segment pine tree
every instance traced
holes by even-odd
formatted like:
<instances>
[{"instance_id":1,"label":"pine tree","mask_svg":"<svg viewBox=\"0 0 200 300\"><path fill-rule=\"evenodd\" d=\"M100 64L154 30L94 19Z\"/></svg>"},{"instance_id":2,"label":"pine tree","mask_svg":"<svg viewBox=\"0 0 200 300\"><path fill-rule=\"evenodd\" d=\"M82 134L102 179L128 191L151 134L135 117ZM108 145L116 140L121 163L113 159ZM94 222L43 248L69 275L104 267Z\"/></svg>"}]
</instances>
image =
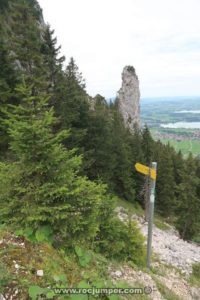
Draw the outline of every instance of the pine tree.
<instances>
[{"instance_id":1,"label":"pine tree","mask_svg":"<svg viewBox=\"0 0 200 300\"><path fill-rule=\"evenodd\" d=\"M48 92L52 94L52 98L50 102L55 106L56 104L56 99L58 102L57 95L59 98L59 93L56 92L59 88L60 84L60 80L63 74L62 69L62 65L66 57L62 56L59 57L61 46L57 46L57 39L54 35L54 30L51 30L49 25L47 25L44 30L43 35L43 43L41 47L41 53L43 54L44 58L44 64L47 70L47 74L46 79L49 83L47 91Z\"/></svg>"},{"instance_id":2,"label":"pine tree","mask_svg":"<svg viewBox=\"0 0 200 300\"><path fill-rule=\"evenodd\" d=\"M7 151L8 143L8 136L6 131L6 127L3 121L6 118L5 113L8 107L8 104L17 104L18 100L15 94L14 90L16 85L19 81L18 76L19 75L16 69L15 68L14 62L10 54L9 55L10 50L5 41L5 38L2 31L0 30L1 41L0 48L0 67L1 65L0 72L0 154L3 155Z\"/></svg>"},{"instance_id":3,"label":"pine tree","mask_svg":"<svg viewBox=\"0 0 200 300\"><path fill-rule=\"evenodd\" d=\"M161 147L162 151L162 152L160 160L157 160L158 164L157 176L156 189L156 206L159 212L164 215L164 216L169 217L174 213L174 210L176 205L176 201L175 192L176 186L174 174L173 162L171 153L171 149L169 146Z\"/></svg>"},{"instance_id":4,"label":"pine tree","mask_svg":"<svg viewBox=\"0 0 200 300\"><path fill-rule=\"evenodd\" d=\"M103 97L99 95L94 98L94 107L90 112L88 118L88 122L87 131L83 140L84 154L84 170L89 178L92 180L96 180L100 179L110 185L111 184L110 179L112 171L111 141L111 122L110 118L109 109Z\"/></svg>"},{"instance_id":5,"label":"pine tree","mask_svg":"<svg viewBox=\"0 0 200 300\"><path fill-rule=\"evenodd\" d=\"M45 77L46 72L43 66L43 57L40 50L42 44L41 33L41 19L42 17L41 10L36 0L29 0L25 1L21 0L17 1L8 0L6 5L2 2L4 10L0 10L0 36L1 40L0 49L0 63L1 67L0 74L0 129L1 133L0 146L0 155L4 157L8 155L7 146L8 148L9 139L4 121L6 117L5 113L8 108L8 104L18 104L19 100L15 91L16 85L20 83L23 77L27 82L31 82L32 88L32 93L35 94L46 86Z\"/></svg>"},{"instance_id":6,"label":"pine tree","mask_svg":"<svg viewBox=\"0 0 200 300\"><path fill-rule=\"evenodd\" d=\"M112 192L131 201L134 201L135 193L134 189L135 185L132 175L133 173L133 167L131 155L131 150L129 140L129 132L124 126L122 119L115 106L110 107L102 96L98 95L95 98L95 104L90 113L86 136L84 140L85 170L90 179L95 180L101 179L106 183Z\"/></svg>"},{"instance_id":7,"label":"pine tree","mask_svg":"<svg viewBox=\"0 0 200 300\"><path fill-rule=\"evenodd\" d=\"M142 142L141 144L143 153L145 160L145 164L150 165L152 161L154 150L154 141L148 128L146 124L142 132Z\"/></svg>"},{"instance_id":8,"label":"pine tree","mask_svg":"<svg viewBox=\"0 0 200 300\"><path fill-rule=\"evenodd\" d=\"M1 0L0 5L0 11L3 12L6 10L9 4L9 1L7 0Z\"/></svg>"},{"instance_id":9,"label":"pine tree","mask_svg":"<svg viewBox=\"0 0 200 300\"><path fill-rule=\"evenodd\" d=\"M59 101L56 101L56 114L60 120L60 127L64 129L71 129L71 135L67 143L72 148L76 147L81 148L83 139L86 131L88 121L89 107L88 97L85 90L85 82L73 58L71 58L69 63L64 73L64 78L61 80Z\"/></svg>"},{"instance_id":10,"label":"pine tree","mask_svg":"<svg viewBox=\"0 0 200 300\"><path fill-rule=\"evenodd\" d=\"M178 187L178 202L177 213L178 217L177 218L176 225L182 238L185 239L190 240L194 237L199 234L200 218L200 192L199 194L200 188L200 180L197 175L198 167L198 161L190 155L185 163L185 171L182 175L182 181Z\"/></svg>"},{"instance_id":11,"label":"pine tree","mask_svg":"<svg viewBox=\"0 0 200 300\"><path fill-rule=\"evenodd\" d=\"M47 225L51 226L55 234L70 241L72 239L90 238L94 237L98 229L99 224L98 219L98 213L103 201L106 201L105 187L91 182L85 178L78 175L82 159L73 152L65 149L61 142L69 134L65 130L55 135L52 132L52 125L56 121L53 110L48 104L48 98L41 95L36 96L32 96L32 89L25 86L20 86L17 91L21 98L19 106L11 106L12 112L9 113L9 118L6 123L9 127L9 132L11 139L10 148L15 157L15 162L2 165L2 170L6 172L0 177L7 175L3 183L7 188L0 197L1 204L0 207L1 218L5 223L9 223L17 227L30 227L36 229L40 226Z\"/></svg>"},{"instance_id":12,"label":"pine tree","mask_svg":"<svg viewBox=\"0 0 200 300\"><path fill-rule=\"evenodd\" d=\"M136 201L138 202L144 206L144 197L145 180L146 180L143 175L137 172L135 168L135 164L139 162L140 163L144 164L146 163L143 151L142 142L143 140L142 135L142 131L138 128L135 125L134 131L130 137L131 157L132 175L134 183L135 181L135 185Z\"/></svg>"},{"instance_id":13,"label":"pine tree","mask_svg":"<svg viewBox=\"0 0 200 300\"><path fill-rule=\"evenodd\" d=\"M28 85L32 85L32 94L36 94L44 90L47 86L47 82L45 82L46 68L45 68L43 56L41 54L41 48L43 44L41 29L40 17L38 14L42 13L37 10L34 5L35 1L26 1L20 0L12 3L12 9L11 11L12 17L10 21L8 33L7 33L9 42L17 68L18 68L25 79Z\"/></svg>"},{"instance_id":14,"label":"pine tree","mask_svg":"<svg viewBox=\"0 0 200 300\"><path fill-rule=\"evenodd\" d=\"M113 163L112 179L115 193L120 196L131 202L135 202L135 182L133 176L133 167L134 169L133 159L131 155L131 149L129 141L129 137L130 133L124 126L122 118L120 114L117 110L114 110L113 115L113 125L111 134L112 138L112 150L110 155L114 156L113 157Z\"/></svg>"}]
</instances>

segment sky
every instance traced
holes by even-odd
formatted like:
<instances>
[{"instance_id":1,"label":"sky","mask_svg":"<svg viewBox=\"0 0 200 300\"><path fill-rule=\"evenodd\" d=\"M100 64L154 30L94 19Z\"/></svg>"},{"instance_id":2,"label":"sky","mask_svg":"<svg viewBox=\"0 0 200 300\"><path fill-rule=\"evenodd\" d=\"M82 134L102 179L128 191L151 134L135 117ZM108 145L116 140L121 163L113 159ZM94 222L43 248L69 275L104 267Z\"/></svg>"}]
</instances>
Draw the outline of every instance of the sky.
<instances>
[{"instance_id":1,"label":"sky","mask_svg":"<svg viewBox=\"0 0 200 300\"><path fill-rule=\"evenodd\" d=\"M38 0L43 10L45 22L50 24L62 48L61 52L66 58L66 63L73 56L86 81L87 92L92 96L100 94L107 98L114 97L121 86L121 74L125 65L133 65L140 80L141 97L164 97L187 96L200 96L200 0L55 0Z\"/></svg>"}]
</instances>

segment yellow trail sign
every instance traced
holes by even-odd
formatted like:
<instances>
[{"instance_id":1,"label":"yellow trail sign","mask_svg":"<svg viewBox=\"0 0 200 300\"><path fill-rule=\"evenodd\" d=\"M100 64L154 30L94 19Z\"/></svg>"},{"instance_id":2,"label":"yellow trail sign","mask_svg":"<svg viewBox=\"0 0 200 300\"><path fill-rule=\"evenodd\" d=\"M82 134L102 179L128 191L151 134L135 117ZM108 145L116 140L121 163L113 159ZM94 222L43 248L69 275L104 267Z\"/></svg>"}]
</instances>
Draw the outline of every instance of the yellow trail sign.
<instances>
[{"instance_id":1,"label":"yellow trail sign","mask_svg":"<svg viewBox=\"0 0 200 300\"><path fill-rule=\"evenodd\" d=\"M135 166L136 170L141 173L145 175L149 175L151 179L156 180L156 170L152 168L149 168L149 167L139 163L136 163Z\"/></svg>"}]
</instances>

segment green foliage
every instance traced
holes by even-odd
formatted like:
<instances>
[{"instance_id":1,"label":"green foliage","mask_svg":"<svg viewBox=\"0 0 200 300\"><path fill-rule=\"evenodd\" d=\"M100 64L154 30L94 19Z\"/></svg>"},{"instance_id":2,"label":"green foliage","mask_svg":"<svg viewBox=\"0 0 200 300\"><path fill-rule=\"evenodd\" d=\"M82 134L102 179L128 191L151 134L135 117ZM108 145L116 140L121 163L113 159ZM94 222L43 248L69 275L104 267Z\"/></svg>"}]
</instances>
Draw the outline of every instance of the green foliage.
<instances>
[{"instance_id":1,"label":"green foliage","mask_svg":"<svg viewBox=\"0 0 200 300\"><path fill-rule=\"evenodd\" d=\"M133 176L133 168L134 164L133 163L132 152L131 137L129 131L125 127L122 118L117 109L113 109L113 122L111 132L112 140L111 138L112 146L112 154L113 158L112 159L113 169L111 178L114 192L121 197L131 202L135 201L135 182Z\"/></svg>"},{"instance_id":2,"label":"green foliage","mask_svg":"<svg viewBox=\"0 0 200 300\"><path fill-rule=\"evenodd\" d=\"M200 263L196 263L192 265L192 274L190 276L189 280L191 284L192 285L196 286L200 288Z\"/></svg>"},{"instance_id":3,"label":"green foliage","mask_svg":"<svg viewBox=\"0 0 200 300\"><path fill-rule=\"evenodd\" d=\"M26 228L24 229L19 229L15 231L15 234L18 236L22 236L26 238L28 240L32 242L35 242L36 241L35 232L34 234L34 229L32 228Z\"/></svg>"},{"instance_id":4,"label":"green foliage","mask_svg":"<svg viewBox=\"0 0 200 300\"><path fill-rule=\"evenodd\" d=\"M69 63L66 68L66 69L59 78L59 80L55 88L55 110L56 114L59 118L59 123L57 127L64 129L70 129L71 135L67 141L64 141L65 146L72 148L76 147L80 148L83 146L82 141L85 135L87 126L89 112L89 108L88 97L85 90L85 83L81 73L79 71L78 67L75 62L75 61L72 57Z\"/></svg>"},{"instance_id":5,"label":"green foliage","mask_svg":"<svg viewBox=\"0 0 200 300\"><path fill-rule=\"evenodd\" d=\"M10 57L9 50L10 50L8 46L5 42L3 38L2 37L2 41L0 45L0 63L1 67L0 72L0 133L1 131L0 138L1 136L0 143L0 152L1 156L5 156L5 152L7 151L9 138L7 132L6 127L4 123L5 117L6 119L5 111L7 108L8 104L13 104L17 103L17 97L15 96L14 89L16 85L18 82L17 77L18 73L15 69L13 58Z\"/></svg>"},{"instance_id":6,"label":"green foliage","mask_svg":"<svg viewBox=\"0 0 200 300\"><path fill-rule=\"evenodd\" d=\"M174 208L176 204L175 191L176 186L174 172L172 157L171 153L170 152L170 148L164 148L163 151L162 156L158 161L158 167L157 176L156 189L157 205L159 210L164 216L168 216L170 213L174 211Z\"/></svg>"},{"instance_id":7,"label":"green foliage","mask_svg":"<svg viewBox=\"0 0 200 300\"><path fill-rule=\"evenodd\" d=\"M198 232L197 234L193 236L192 241L198 244L200 244L200 236Z\"/></svg>"},{"instance_id":8,"label":"green foliage","mask_svg":"<svg viewBox=\"0 0 200 300\"><path fill-rule=\"evenodd\" d=\"M3 263L4 262L0 262L0 292L2 292L5 287L10 283L12 282L14 276L8 272L7 268L6 267Z\"/></svg>"},{"instance_id":9,"label":"green foliage","mask_svg":"<svg viewBox=\"0 0 200 300\"><path fill-rule=\"evenodd\" d=\"M8 7L8 0L2 0L0 4L0 10L3 11Z\"/></svg>"},{"instance_id":10,"label":"green foliage","mask_svg":"<svg viewBox=\"0 0 200 300\"><path fill-rule=\"evenodd\" d=\"M96 239L96 246L97 250L104 254L106 257L113 258L119 260L133 261L136 264L140 265L144 265L145 252L144 243L143 245L144 239L137 226L134 222L130 221L126 224L122 222L116 218L111 218L108 222L101 225L99 233Z\"/></svg>"},{"instance_id":11,"label":"green foliage","mask_svg":"<svg viewBox=\"0 0 200 300\"><path fill-rule=\"evenodd\" d=\"M36 0L24 0L14 1L10 0L0 2L0 35L1 39L0 52L0 128L1 134L0 145L2 162L0 162L0 207L1 221L5 226L10 225L17 230L17 234L24 236L31 242L31 247L40 247L43 243L47 248L54 244L57 248L61 245L67 249L74 249L72 256L64 257L62 263L67 262L70 266L66 279L62 265L47 259L43 264L47 271L49 282L42 281L41 287L53 282L60 286L68 284L67 280L85 287L90 283L105 287L104 272L101 267L102 277L98 273L95 278L81 278L80 271L98 266L99 261L95 262L93 255L87 248L119 261L132 261L136 264L144 264L144 240L136 225L131 221L124 224L114 216L114 198L107 193L107 185L110 193L128 200L127 208L131 211L129 204L143 204L144 198L141 191L144 187L145 178L134 170L135 163L140 162L148 165L154 160L158 162L158 178L156 188L156 210L167 217L171 216L176 218L176 226L184 239L198 238L200 197L200 162L191 157L186 161L169 146L154 141L147 126L141 130L137 128L131 133L127 130L119 113L117 102L108 104L102 96L98 95L93 99L87 95L84 79L72 57L64 71L63 66L64 57L60 56L60 52L54 32L50 27L43 24L41 9ZM54 298L51 291L40 287L38 282L31 283L28 277L29 289L29 296L35 299L42 293L49 299ZM10 274L6 272L4 266L0 265L0 278L4 285L9 284ZM73 299L89 298L85 295L79 296L73 295ZM156 224L163 228L163 223L158 220ZM114 299L116 295L111 295L107 298ZM130 72L135 71L129 66Z\"/></svg>"},{"instance_id":12,"label":"green foliage","mask_svg":"<svg viewBox=\"0 0 200 300\"><path fill-rule=\"evenodd\" d=\"M32 300L37 300L39 296L45 296L47 300L48 299L54 299L55 295L54 292L46 288L42 288L38 286L30 286L29 289L29 296L30 296Z\"/></svg>"},{"instance_id":13,"label":"green foliage","mask_svg":"<svg viewBox=\"0 0 200 300\"><path fill-rule=\"evenodd\" d=\"M127 214L133 214L131 215L135 214L142 217L144 215L144 211L140 205L139 206L138 202L134 203L129 202L120 198L117 198L116 200L115 207L122 207L126 210Z\"/></svg>"},{"instance_id":14,"label":"green foliage","mask_svg":"<svg viewBox=\"0 0 200 300\"><path fill-rule=\"evenodd\" d=\"M30 296L32 300L37 300L38 296L40 296L42 293L43 295L44 289L38 286L30 286L29 289L29 296Z\"/></svg>"},{"instance_id":15,"label":"green foliage","mask_svg":"<svg viewBox=\"0 0 200 300\"><path fill-rule=\"evenodd\" d=\"M178 213L178 217L176 221L176 225L183 239L192 239L193 237L198 235L200 223L200 202L199 198L200 182L198 175L199 167L199 161L192 158L190 155L185 163L185 172L182 173L182 180L178 187L177 186L178 192L178 206L177 211Z\"/></svg>"},{"instance_id":16,"label":"green foliage","mask_svg":"<svg viewBox=\"0 0 200 300\"><path fill-rule=\"evenodd\" d=\"M75 246L75 252L78 257L80 265L83 267L87 266L90 262L92 258L91 253L88 251L83 249L78 246Z\"/></svg>"},{"instance_id":17,"label":"green foliage","mask_svg":"<svg viewBox=\"0 0 200 300\"><path fill-rule=\"evenodd\" d=\"M142 141L141 143L143 154L145 158L145 162L148 166L152 162L154 147L154 141L151 135L150 131L147 126L146 124L145 126L142 133Z\"/></svg>"},{"instance_id":18,"label":"green foliage","mask_svg":"<svg viewBox=\"0 0 200 300\"><path fill-rule=\"evenodd\" d=\"M59 235L60 238L64 237L69 241L75 239L85 238L89 239L95 236L98 229L98 211L102 201L106 201L105 186L88 181L85 177L81 177L77 174L79 170L81 162L81 158L75 155L73 150L69 151L59 142L69 134L65 130L54 135L52 131L52 125L55 121L52 108L48 108L48 99L42 96L32 96L30 89L25 86L22 86L17 89L21 96L21 103L17 106L11 106L12 112L9 112L9 118L6 122L9 127L9 133L12 140L10 147L16 158L16 163L10 163L2 168L7 170L9 175L16 166L16 172L6 179L7 192L2 198L1 212L3 221L7 223L11 223L21 227L29 227L36 230L41 226L49 226L52 228L54 235ZM37 239L41 239L41 232L36 234Z\"/></svg>"},{"instance_id":19,"label":"green foliage","mask_svg":"<svg viewBox=\"0 0 200 300\"><path fill-rule=\"evenodd\" d=\"M37 230L32 229L34 228L28 228L16 230L15 233L18 236L23 236L28 240L32 242L46 242L51 243L53 242L53 238L52 236L53 232L50 226L44 225L46 226L41 226L37 228Z\"/></svg>"},{"instance_id":20,"label":"green foliage","mask_svg":"<svg viewBox=\"0 0 200 300\"><path fill-rule=\"evenodd\" d=\"M84 170L89 178L92 180L97 180L100 178L107 183L111 192L116 194L121 197L133 202L135 198L135 182L133 178L133 167L132 146L130 142L131 138L127 130L124 126L123 121L118 111L116 106L109 106L103 98L98 94L94 99L94 109L90 113L88 121L87 133L83 141L84 151L85 149L84 162Z\"/></svg>"},{"instance_id":21,"label":"green foliage","mask_svg":"<svg viewBox=\"0 0 200 300\"><path fill-rule=\"evenodd\" d=\"M170 229L170 226L163 220L159 217L156 217L154 222L156 226L157 227L162 230L166 231Z\"/></svg>"},{"instance_id":22,"label":"green foliage","mask_svg":"<svg viewBox=\"0 0 200 300\"><path fill-rule=\"evenodd\" d=\"M38 242L44 242L47 241L45 242L49 241L47 242L51 241L52 237L52 230L50 226L41 226L43 227L39 227L36 232L35 235Z\"/></svg>"},{"instance_id":23,"label":"green foliage","mask_svg":"<svg viewBox=\"0 0 200 300\"><path fill-rule=\"evenodd\" d=\"M90 112L88 119L87 133L86 134L83 141L84 151L85 149L84 162L84 170L89 178L92 180L98 180L100 177L104 182L109 183L113 167L112 164L113 160L111 156L110 157L112 143L111 138L111 127L109 117L109 111L107 106L103 100L98 96L92 101L95 101L95 109Z\"/></svg>"},{"instance_id":24,"label":"green foliage","mask_svg":"<svg viewBox=\"0 0 200 300\"><path fill-rule=\"evenodd\" d=\"M53 278L56 282L57 283L65 284L65 287L67 287L66 282L67 284L67 276L64 274L60 274L62 275L54 275Z\"/></svg>"},{"instance_id":25,"label":"green foliage","mask_svg":"<svg viewBox=\"0 0 200 300\"><path fill-rule=\"evenodd\" d=\"M155 278L156 285L162 296L167 300L181 300L181 298L176 295L173 291L168 288L161 282Z\"/></svg>"},{"instance_id":26,"label":"green foliage","mask_svg":"<svg viewBox=\"0 0 200 300\"><path fill-rule=\"evenodd\" d=\"M193 264L192 268L193 272L192 273L194 276L200 280L200 263L195 263L197 264Z\"/></svg>"}]
</instances>

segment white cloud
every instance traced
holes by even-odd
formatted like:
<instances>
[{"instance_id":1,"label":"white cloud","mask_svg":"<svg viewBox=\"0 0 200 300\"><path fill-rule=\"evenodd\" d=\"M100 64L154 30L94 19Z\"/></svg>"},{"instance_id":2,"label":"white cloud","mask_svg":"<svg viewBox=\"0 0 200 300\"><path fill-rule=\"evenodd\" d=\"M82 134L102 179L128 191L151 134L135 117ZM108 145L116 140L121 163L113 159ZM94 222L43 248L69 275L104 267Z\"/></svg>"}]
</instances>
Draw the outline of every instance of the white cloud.
<instances>
[{"instance_id":1,"label":"white cloud","mask_svg":"<svg viewBox=\"0 0 200 300\"><path fill-rule=\"evenodd\" d=\"M140 81L142 96L153 96L200 95L200 23L199 19L200 5L200 0L83 0L38 0L44 12L45 21L50 23L55 30L59 42L62 46L62 52L69 61L70 55L74 57L86 80L88 92L92 95L99 93L107 97L112 97L121 86L121 73L124 66L130 64L136 68Z\"/></svg>"}]
</instances>

